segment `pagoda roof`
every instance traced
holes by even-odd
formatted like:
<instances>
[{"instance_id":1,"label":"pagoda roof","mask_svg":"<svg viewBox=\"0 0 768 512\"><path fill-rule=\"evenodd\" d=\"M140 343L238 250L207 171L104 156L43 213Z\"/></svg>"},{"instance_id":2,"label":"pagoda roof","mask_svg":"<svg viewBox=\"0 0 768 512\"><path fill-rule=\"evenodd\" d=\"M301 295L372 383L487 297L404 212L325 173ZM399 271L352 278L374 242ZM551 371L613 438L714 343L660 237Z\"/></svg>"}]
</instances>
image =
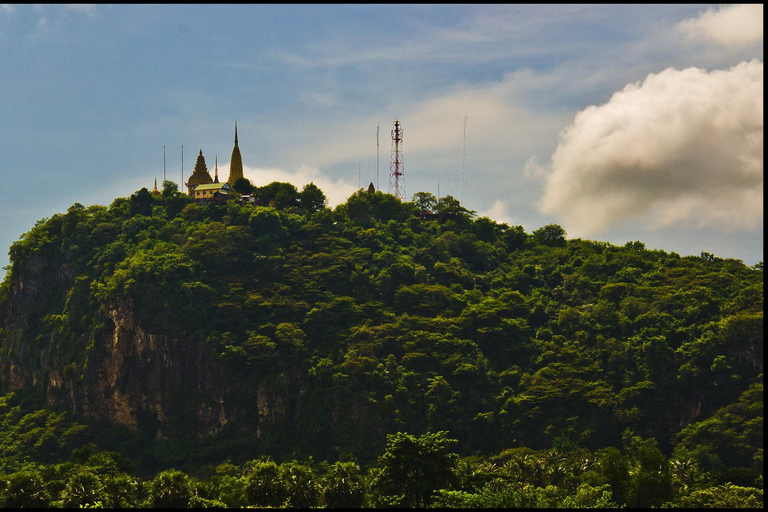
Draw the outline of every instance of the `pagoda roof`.
<instances>
[{"instance_id":1,"label":"pagoda roof","mask_svg":"<svg viewBox=\"0 0 768 512\"><path fill-rule=\"evenodd\" d=\"M222 182L220 183L210 183L198 185L195 190L212 190L227 189L231 189L227 182Z\"/></svg>"}]
</instances>

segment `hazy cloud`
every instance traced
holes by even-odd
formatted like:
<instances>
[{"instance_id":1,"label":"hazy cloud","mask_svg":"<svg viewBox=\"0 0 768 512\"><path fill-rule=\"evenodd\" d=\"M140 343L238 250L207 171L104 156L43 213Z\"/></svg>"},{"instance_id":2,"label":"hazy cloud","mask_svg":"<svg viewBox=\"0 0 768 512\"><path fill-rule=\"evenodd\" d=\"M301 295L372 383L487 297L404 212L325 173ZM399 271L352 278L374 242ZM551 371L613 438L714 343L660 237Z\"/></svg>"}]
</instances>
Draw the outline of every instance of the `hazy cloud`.
<instances>
[{"instance_id":1,"label":"hazy cloud","mask_svg":"<svg viewBox=\"0 0 768 512\"><path fill-rule=\"evenodd\" d=\"M645 220L654 228L688 220L692 225L750 229L762 224L763 206L763 63L753 60L728 69L709 72L696 68L677 70L672 68L648 76L643 83L629 84L602 106L591 106L577 114L572 124L561 132L558 146L552 156L544 194L539 204L541 211L559 217L564 227L575 236L598 233L632 218Z\"/></svg>"},{"instance_id":2,"label":"hazy cloud","mask_svg":"<svg viewBox=\"0 0 768 512\"><path fill-rule=\"evenodd\" d=\"M507 206L500 200L496 200L492 206L488 209L477 213L477 217L487 217L499 223L505 223L510 226L520 225L520 223L515 221L507 212Z\"/></svg>"},{"instance_id":3,"label":"hazy cloud","mask_svg":"<svg viewBox=\"0 0 768 512\"><path fill-rule=\"evenodd\" d=\"M0 4L0 10L7 13L14 13L16 8L12 5L8 4Z\"/></svg>"},{"instance_id":4,"label":"hazy cloud","mask_svg":"<svg viewBox=\"0 0 768 512\"><path fill-rule=\"evenodd\" d=\"M534 73L526 69L507 74L499 81L481 85L458 84L449 90L433 94L430 98L389 107L374 115L361 118L346 118L342 122L335 119L326 119L306 131L304 148L295 153L304 161L310 160L321 168L344 162L356 162L375 154L376 124L380 124L380 136L382 169L389 166L392 122L399 118L404 132L403 148L407 170L427 163L447 170L456 165L461 168L462 138L465 114L468 116L466 135L467 155L475 159L495 157L505 161L513 151L529 154L550 145L549 137L563 126L565 118L561 113L541 111L534 105L525 104L525 98L533 89L554 88L560 79ZM335 127L332 138L318 136L326 131L329 124Z\"/></svg>"},{"instance_id":5,"label":"hazy cloud","mask_svg":"<svg viewBox=\"0 0 768 512\"><path fill-rule=\"evenodd\" d=\"M310 91L303 94L301 100L310 107L320 106L318 107L331 107L336 105L337 101L336 95L332 93L323 93L315 91Z\"/></svg>"},{"instance_id":6,"label":"hazy cloud","mask_svg":"<svg viewBox=\"0 0 768 512\"><path fill-rule=\"evenodd\" d=\"M740 5L721 6L717 9L709 9L696 18L681 22L677 27L690 38L697 40L713 40L725 46L740 46L763 41L763 4L742 4Z\"/></svg>"},{"instance_id":7,"label":"hazy cloud","mask_svg":"<svg viewBox=\"0 0 768 512\"><path fill-rule=\"evenodd\" d=\"M341 179L335 180L324 175L316 168L305 165L301 165L295 172L277 168L260 168L243 166L243 175L251 181L254 186L263 186L275 182L287 182L296 186L300 192L306 184L312 182L323 191L328 200L328 206L332 207L344 202L353 193L357 190L355 186ZM220 175L227 176L228 172L222 172L223 168L228 168L229 163L220 167Z\"/></svg>"}]
</instances>

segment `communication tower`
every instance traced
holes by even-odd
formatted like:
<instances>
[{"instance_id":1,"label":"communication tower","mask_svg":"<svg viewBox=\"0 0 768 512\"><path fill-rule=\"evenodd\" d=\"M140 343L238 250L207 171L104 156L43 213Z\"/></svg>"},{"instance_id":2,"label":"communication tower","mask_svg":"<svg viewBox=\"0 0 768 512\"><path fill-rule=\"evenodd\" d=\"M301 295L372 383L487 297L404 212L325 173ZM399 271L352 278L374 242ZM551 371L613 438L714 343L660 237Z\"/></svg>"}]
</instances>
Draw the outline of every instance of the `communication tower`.
<instances>
[{"instance_id":1,"label":"communication tower","mask_svg":"<svg viewBox=\"0 0 768 512\"><path fill-rule=\"evenodd\" d=\"M395 119L393 128L391 132L392 140L392 148L390 169L389 192L402 201L405 201L405 183L404 168L402 150L402 145L403 131L399 121Z\"/></svg>"}]
</instances>

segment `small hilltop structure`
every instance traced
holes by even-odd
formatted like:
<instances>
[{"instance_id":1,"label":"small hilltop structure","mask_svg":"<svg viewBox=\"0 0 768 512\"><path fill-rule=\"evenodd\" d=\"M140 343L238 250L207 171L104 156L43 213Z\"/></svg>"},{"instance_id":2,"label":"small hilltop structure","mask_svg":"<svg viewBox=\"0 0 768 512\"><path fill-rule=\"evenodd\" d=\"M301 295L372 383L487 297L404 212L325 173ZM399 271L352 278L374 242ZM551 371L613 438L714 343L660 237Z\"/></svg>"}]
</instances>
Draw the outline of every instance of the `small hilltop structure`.
<instances>
[{"instance_id":1,"label":"small hilltop structure","mask_svg":"<svg viewBox=\"0 0 768 512\"><path fill-rule=\"evenodd\" d=\"M194 169L188 180L184 184L183 173L183 145L182 149L182 181L187 190L187 194L200 203L217 202L239 199L239 195L234 189L235 183L240 179L244 178L242 158L239 147L238 138L237 122L235 121L234 147L232 152L229 175L226 181L220 181L218 171L218 159L216 154L215 161L214 174L213 178L208 169L201 147L199 151ZM157 186L157 179L155 178L154 187L151 193L156 196L163 195ZM163 162L163 179L165 182L165 149L164 147Z\"/></svg>"},{"instance_id":2,"label":"small hilltop structure","mask_svg":"<svg viewBox=\"0 0 768 512\"><path fill-rule=\"evenodd\" d=\"M238 144L237 123L235 120L235 131L234 146L231 159L229 176L227 181L221 182L218 175L217 155L215 163L215 176L212 178L208 170L201 147L198 155L194 170L186 184L188 194L200 202L216 201L220 202L229 200L237 197L233 187L237 180L244 177L242 159Z\"/></svg>"},{"instance_id":3,"label":"small hilltop structure","mask_svg":"<svg viewBox=\"0 0 768 512\"><path fill-rule=\"evenodd\" d=\"M213 178L209 172L203 152L200 147L193 172L184 183L184 157L183 144L181 155L182 183L186 188L187 195L193 197L198 203L223 202L230 200L238 200L242 203L256 203L258 198L250 193L240 194L235 189L235 185L239 180L244 179L242 157L239 146L237 121L235 119L234 130L234 146L231 154L229 175L226 181L219 181L217 155L216 156ZM391 133L392 145L389 179L389 193L402 201L406 201L404 160L402 147L403 141L403 129L399 119L395 119ZM379 128L377 124L376 139L376 188L371 181L368 191L378 189L379 175ZM157 197L163 194L157 187L157 178L151 193ZM163 180L165 183L165 146L163 152ZM462 197L463 195L463 175L462 177ZM439 196L439 180L438 182L438 198ZM360 172L358 168L358 181Z\"/></svg>"},{"instance_id":4,"label":"small hilltop structure","mask_svg":"<svg viewBox=\"0 0 768 512\"><path fill-rule=\"evenodd\" d=\"M231 157L230 164L230 173L227 182L230 187L233 187L235 183L238 179L243 178L243 167L241 154L238 145L237 123L235 120L235 131L234 146Z\"/></svg>"}]
</instances>

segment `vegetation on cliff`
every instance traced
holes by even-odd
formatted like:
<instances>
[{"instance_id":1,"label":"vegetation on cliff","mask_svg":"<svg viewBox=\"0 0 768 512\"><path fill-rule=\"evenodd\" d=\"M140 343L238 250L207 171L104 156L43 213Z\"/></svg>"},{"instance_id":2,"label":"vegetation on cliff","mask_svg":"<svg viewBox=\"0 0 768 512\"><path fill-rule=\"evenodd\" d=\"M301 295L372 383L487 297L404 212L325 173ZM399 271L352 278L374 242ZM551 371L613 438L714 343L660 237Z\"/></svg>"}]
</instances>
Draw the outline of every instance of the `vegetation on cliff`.
<instances>
[{"instance_id":1,"label":"vegetation on cliff","mask_svg":"<svg viewBox=\"0 0 768 512\"><path fill-rule=\"evenodd\" d=\"M254 189L257 204L196 205L168 184L159 198L143 189L108 206L74 207L39 223L10 248L10 266L0 289L0 367L2 427L0 501L7 505L18 482L39 482L41 498L58 505L93 503L64 493L76 476L98 489L118 486L132 505L162 506L160 496L175 496L184 504L317 504L481 506L612 506L762 504L763 269L705 253L691 258L649 249L636 240L621 246L567 237L561 226L548 225L531 232L476 216L453 198L417 193L409 203L374 190L360 190L334 209L325 208L323 193L312 184L300 191L285 182ZM412 467L431 445L448 465L431 464L432 476ZM397 481L401 462L422 476L410 482ZM304 482L298 490L285 490L285 482Z\"/></svg>"}]
</instances>

